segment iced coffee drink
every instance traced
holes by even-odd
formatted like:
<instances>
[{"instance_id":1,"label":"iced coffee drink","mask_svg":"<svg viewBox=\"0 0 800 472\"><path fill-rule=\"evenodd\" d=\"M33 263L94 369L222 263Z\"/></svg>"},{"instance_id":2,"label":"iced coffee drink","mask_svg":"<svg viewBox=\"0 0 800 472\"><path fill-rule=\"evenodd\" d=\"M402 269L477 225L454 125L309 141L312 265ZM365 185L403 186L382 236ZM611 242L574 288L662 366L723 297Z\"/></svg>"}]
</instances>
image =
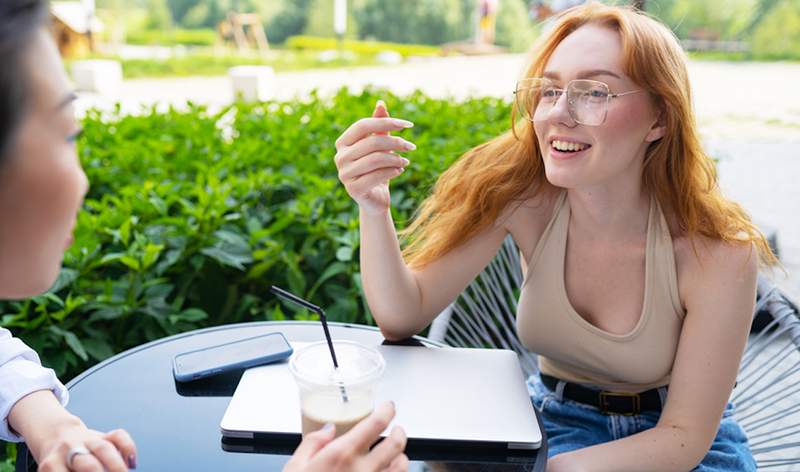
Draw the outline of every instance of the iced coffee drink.
<instances>
[{"instance_id":1,"label":"iced coffee drink","mask_svg":"<svg viewBox=\"0 0 800 472\"><path fill-rule=\"evenodd\" d=\"M385 364L383 358L377 350L350 341L333 341L339 367L334 368L327 342L311 344L296 351L290 362L290 369L297 383L300 396L302 431L304 435L317 430L329 423L335 424L337 436L345 433L371 413L374 407L375 387L383 372Z\"/></svg>"}]
</instances>

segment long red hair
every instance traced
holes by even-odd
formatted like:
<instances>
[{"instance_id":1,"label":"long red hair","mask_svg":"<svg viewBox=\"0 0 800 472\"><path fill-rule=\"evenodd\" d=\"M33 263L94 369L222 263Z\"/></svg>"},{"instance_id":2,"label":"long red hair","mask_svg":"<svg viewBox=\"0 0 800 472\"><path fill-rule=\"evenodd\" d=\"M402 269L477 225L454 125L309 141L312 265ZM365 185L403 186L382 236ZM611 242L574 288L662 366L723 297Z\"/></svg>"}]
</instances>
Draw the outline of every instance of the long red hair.
<instances>
[{"instance_id":1,"label":"long red hair","mask_svg":"<svg viewBox=\"0 0 800 472\"><path fill-rule=\"evenodd\" d=\"M530 63L523 77L540 77L548 60L561 41L578 28L589 23L607 26L619 32L623 49L625 73L652 96L662 113L666 130L664 137L650 145L646 152L642 178L644 187L655 194L662 207L674 217L681 230L691 238L700 235L717 240L755 243L762 263L771 264L777 262L764 236L752 222L741 206L725 198L719 190L714 162L702 149L694 117L685 54L674 34L660 22L633 8L612 6L592 2L569 10L560 15L551 30L534 45ZM509 204L529 198L531 189L538 193L552 187L546 179L542 155L531 123L525 120L516 121L512 111L511 130L466 152L437 180L432 193L422 204L410 225L400 233L406 243L403 252L406 262L413 268L423 267L469 239L495 221Z\"/></svg>"}]
</instances>

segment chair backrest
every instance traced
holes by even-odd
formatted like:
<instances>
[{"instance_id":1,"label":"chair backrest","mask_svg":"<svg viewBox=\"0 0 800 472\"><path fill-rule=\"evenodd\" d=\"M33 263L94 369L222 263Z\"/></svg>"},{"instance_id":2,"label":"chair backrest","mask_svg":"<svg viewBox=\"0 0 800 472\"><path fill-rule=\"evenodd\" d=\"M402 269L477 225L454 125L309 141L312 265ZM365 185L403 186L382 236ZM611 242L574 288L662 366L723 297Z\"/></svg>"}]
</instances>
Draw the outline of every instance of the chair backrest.
<instances>
[{"instance_id":1,"label":"chair backrest","mask_svg":"<svg viewBox=\"0 0 800 472\"><path fill-rule=\"evenodd\" d=\"M737 407L735 417L748 434L751 448L760 468L780 467L784 470L799 470L791 465L800 463L800 313L794 303L763 275L759 275L758 298L755 313L759 315L759 330L751 334L741 362L737 385L731 397ZM468 347L501 348L515 350L527 376L538 370L536 354L527 350L516 336L516 309L523 278L519 250L509 235L493 260L460 295L458 299L437 316L430 328L428 338L453 346Z\"/></svg>"},{"instance_id":2,"label":"chair backrest","mask_svg":"<svg viewBox=\"0 0 800 472\"><path fill-rule=\"evenodd\" d=\"M759 470L778 466L782 470L800 470L800 309L766 277L760 276L756 312L766 318L761 329L751 334L740 365L737 385L732 394L732 400L736 406L735 418L747 433L751 449L758 463Z\"/></svg>"}]
</instances>

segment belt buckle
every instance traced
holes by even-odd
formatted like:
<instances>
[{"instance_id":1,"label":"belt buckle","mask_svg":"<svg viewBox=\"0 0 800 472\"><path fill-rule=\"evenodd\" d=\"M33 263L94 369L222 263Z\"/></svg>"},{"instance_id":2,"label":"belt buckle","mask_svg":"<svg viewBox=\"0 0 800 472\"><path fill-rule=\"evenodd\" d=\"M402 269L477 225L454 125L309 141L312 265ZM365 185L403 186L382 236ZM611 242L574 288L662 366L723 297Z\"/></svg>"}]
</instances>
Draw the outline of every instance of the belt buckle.
<instances>
[{"instance_id":1,"label":"belt buckle","mask_svg":"<svg viewBox=\"0 0 800 472\"><path fill-rule=\"evenodd\" d=\"M641 406L640 395L636 393L622 393L603 391L599 392L600 402L600 409L602 413L606 415L617 414L624 416L633 416L639 414L641 411ZM632 399L633 412L628 412L618 413L609 411L609 406L608 401L609 397L627 397Z\"/></svg>"}]
</instances>

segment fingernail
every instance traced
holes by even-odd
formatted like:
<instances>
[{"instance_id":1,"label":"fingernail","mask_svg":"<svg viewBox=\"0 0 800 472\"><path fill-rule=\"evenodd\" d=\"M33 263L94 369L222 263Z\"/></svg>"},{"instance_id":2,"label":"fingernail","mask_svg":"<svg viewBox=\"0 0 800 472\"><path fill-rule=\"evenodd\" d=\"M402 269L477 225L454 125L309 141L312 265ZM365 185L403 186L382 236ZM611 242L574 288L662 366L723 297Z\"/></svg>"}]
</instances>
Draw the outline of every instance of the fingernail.
<instances>
[{"instance_id":1,"label":"fingernail","mask_svg":"<svg viewBox=\"0 0 800 472\"><path fill-rule=\"evenodd\" d=\"M386 108L385 102L384 101L379 99L376 103L376 107L380 106L384 106L382 107Z\"/></svg>"},{"instance_id":2,"label":"fingernail","mask_svg":"<svg viewBox=\"0 0 800 472\"><path fill-rule=\"evenodd\" d=\"M414 150L416 149L416 145L410 142L407 141L403 143L403 147L408 150Z\"/></svg>"},{"instance_id":3,"label":"fingernail","mask_svg":"<svg viewBox=\"0 0 800 472\"><path fill-rule=\"evenodd\" d=\"M136 469L136 458L134 454L132 454L128 456L128 465L130 469Z\"/></svg>"},{"instance_id":4,"label":"fingernail","mask_svg":"<svg viewBox=\"0 0 800 472\"><path fill-rule=\"evenodd\" d=\"M334 424L332 423L326 423L322 428L323 431L327 432L331 431L334 427Z\"/></svg>"},{"instance_id":5,"label":"fingernail","mask_svg":"<svg viewBox=\"0 0 800 472\"><path fill-rule=\"evenodd\" d=\"M401 158L401 161L405 167L407 165L410 163L409 159L405 158Z\"/></svg>"},{"instance_id":6,"label":"fingernail","mask_svg":"<svg viewBox=\"0 0 800 472\"><path fill-rule=\"evenodd\" d=\"M405 128L410 128L414 126L415 125L411 122L406 120L398 119L393 119L392 122L397 126Z\"/></svg>"}]
</instances>

